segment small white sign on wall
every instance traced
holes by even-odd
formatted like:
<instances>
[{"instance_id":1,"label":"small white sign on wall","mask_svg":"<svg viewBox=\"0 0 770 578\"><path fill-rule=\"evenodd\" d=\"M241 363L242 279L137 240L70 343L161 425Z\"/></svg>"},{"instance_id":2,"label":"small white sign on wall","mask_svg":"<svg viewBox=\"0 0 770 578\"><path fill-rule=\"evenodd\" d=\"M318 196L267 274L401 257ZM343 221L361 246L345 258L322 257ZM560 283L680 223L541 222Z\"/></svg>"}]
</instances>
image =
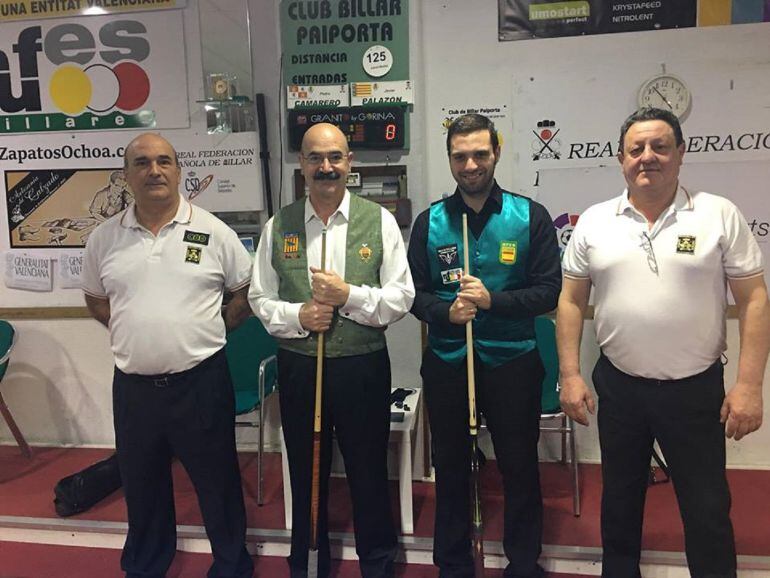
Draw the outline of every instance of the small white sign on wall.
<instances>
[{"instance_id":1,"label":"small white sign on wall","mask_svg":"<svg viewBox=\"0 0 770 578\"><path fill-rule=\"evenodd\" d=\"M287 87L287 109L302 108L324 108L347 107L350 103L350 97L348 84L341 84L339 85L317 85L309 86L291 85Z\"/></svg>"},{"instance_id":2,"label":"small white sign on wall","mask_svg":"<svg viewBox=\"0 0 770 578\"><path fill-rule=\"evenodd\" d=\"M25 252L7 251L5 255L5 283L7 287L35 291L52 291L53 285L51 261L50 257L33 255Z\"/></svg>"},{"instance_id":3,"label":"small white sign on wall","mask_svg":"<svg viewBox=\"0 0 770 578\"><path fill-rule=\"evenodd\" d=\"M80 288L81 284L81 278L83 259L83 251L61 251L57 253L58 257L58 272L57 279L59 287L64 288Z\"/></svg>"}]
</instances>

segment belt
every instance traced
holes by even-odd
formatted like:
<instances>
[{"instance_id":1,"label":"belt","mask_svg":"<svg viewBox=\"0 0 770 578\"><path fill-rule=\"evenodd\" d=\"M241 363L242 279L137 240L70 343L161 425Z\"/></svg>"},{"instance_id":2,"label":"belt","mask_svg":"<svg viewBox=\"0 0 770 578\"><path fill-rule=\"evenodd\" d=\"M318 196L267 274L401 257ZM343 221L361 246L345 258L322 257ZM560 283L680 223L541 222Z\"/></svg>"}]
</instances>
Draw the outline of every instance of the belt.
<instances>
[{"instance_id":1,"label":"belt","mask_svg":"<svg viewBox=\"0 0 770 578\"><path fill-rule=\"evenodd\" d=\"M224 355L224 347L214 354L200 362L191 368L178 372L163 374L148 375L142 374L128 374L117 368L115 370L132 379L144 382L159 388L163 388L171 386L178 382L186 379L205 369L215 361L219 357Z\"/></svg>"}]
</instances>

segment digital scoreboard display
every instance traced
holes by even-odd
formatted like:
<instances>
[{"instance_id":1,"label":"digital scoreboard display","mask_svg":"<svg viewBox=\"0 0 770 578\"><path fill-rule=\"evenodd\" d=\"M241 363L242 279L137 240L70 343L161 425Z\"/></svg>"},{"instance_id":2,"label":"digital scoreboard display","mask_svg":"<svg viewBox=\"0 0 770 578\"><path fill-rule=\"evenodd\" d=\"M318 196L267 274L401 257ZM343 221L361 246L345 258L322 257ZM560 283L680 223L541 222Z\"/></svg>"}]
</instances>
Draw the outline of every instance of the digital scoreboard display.
<instances>
[{"instance_id":1,"label":"digital scoreboard display","mask_svg":"<svg viewBox=\"0 0 770 578\"><path fill-rule=\"evenodd\" d=\"M291 151L300 151L303 135L311 126L321 123L329 123L337 126L346 135L350 149L402 149L405 144L405 112L403 107L390 106L386 107L348 107L329 109L298 108L290 110L288 119L289 147Z\"/></svg>"}]
</instances>

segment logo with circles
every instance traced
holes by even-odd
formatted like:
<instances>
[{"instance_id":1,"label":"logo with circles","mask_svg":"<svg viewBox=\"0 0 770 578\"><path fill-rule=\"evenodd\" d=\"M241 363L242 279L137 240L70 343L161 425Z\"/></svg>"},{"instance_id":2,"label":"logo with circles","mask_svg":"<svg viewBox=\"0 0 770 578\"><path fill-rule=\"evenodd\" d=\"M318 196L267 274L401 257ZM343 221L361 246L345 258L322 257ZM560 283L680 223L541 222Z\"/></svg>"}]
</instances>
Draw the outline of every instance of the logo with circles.
<instances>
[{"instance_id":1,"label":"logo with circles","mask_svg":"<svg viewBox=\"0 0 770 578\"><path fill-rule=\"evenodd\" d=\"M570 214L565 212L553 219L553 224L556 230L556 233L561 255L563 255L575 226L579 218L579 214Z\"/></svg>"},{"instance_id":2,"label":"logo with circles","mask_svg":"<svg viewBox=\"0 0 770 578\"><path fill-rule=\"evenodd\" d=\"M151 88L150 78L141 64L150 55L150 44L145 37L147 30L143 23L133 20L114 20L104 24L94 32L80 23L67 23L54 26L44 34L41 25L22 29L12 47L0 47L0 110L7 113L43 111L42 91L46 91L52 105L62 113L72 116L90 112L99 115L115 110L130 112L138 111L148 100ZM9 54L17 53L21 90L19 95L14 93ZM39 59L42 54L55 68L47 80L40 76Z\"/></svg>"}]
</instances>

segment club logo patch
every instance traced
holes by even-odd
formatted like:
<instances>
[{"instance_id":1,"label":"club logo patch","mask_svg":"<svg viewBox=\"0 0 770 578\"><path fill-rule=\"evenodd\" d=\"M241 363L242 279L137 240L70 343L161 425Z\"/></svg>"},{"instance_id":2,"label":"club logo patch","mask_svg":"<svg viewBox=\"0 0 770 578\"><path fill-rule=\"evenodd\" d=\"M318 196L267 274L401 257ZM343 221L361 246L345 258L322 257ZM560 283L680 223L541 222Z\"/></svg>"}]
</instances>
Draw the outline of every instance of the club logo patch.
<instances>
[{"instance_id":1,"label":"club logo patch","mask_svg":"<svg viewBox=\"0 0 770 578\"><path fill-rule=\"evenodd\" d=\"M197 232L189 230L185 230L184 234L183 241L189 243L194 243L207 246L209 243L210 234L206 233Z\"/></svg>"},{"instance_id":2,"label":"club logo patch","mask_svg":"<svg viewBox=\"0 0 770 578\"><path fill-rule=\"evenodd\" d=\"M285 259L295 259L299 258L299 233L284 233L284 242L283 251Z\"/></svg>"},{"instance_id":3,"label":"club logo patch","mask_svg":"<svg viewBox=\"0 0 770 578\"><path fill-rule=\"evenodd\" d=\"M676 251L678 253L689 254L693 255L695 253L696 241L695 236L683 235L685 236L678 236Z\"/></svg>"},{"instance_id":4,"label":"club logo patch","mask_svg":"<svg viewBox=\"0 0 770 578\"><path fill-rule=\"evenodd\" d=\"M459 282L462 276L463 272L462 268L455 268L447 270L441 271L441 275L443 284L448 285L454 283Z\"/></svg>"},{"instance_id":5,"label":"club logo patch","mask_svg":"<svg viewBox=\"0 0 770 578\"><path fill-rule=\"evenodd\" d=\"M437 256L443 267L451 267L459 263L458 250L457 244L453 244L440 247L437 248Z\"/></svg>"},{"instance_id":6,"label":"club logo patch","mask_svg":"<svg viewBox=\"0 0 770 578\"><path fill-rule=\"evenodd\" d=\"M499 258L499 262L503 264L511 265L515 263L517 258L517 242L513 241L501 241L500 246Z\"/></svg>"},{"instance_id":7,"label":"club logo patch","mask_svg":"<svg viewBox=\"0 0 770 578\"><path fill-rule=\"evenodd\" d=\"M190 263L199 264L201 260L202 254L202 248L195 246L188 246L186 250L185 261Z\"/></svg>"},{"instance_id":8,"label":"club logo patch","mask_svg":"<svg viewBox=\"0 0 770 578\"><path fill-rule=\"evenodd\" d=\"M369 248L367 243L362 243L362 245L358 252L358 254L361 260L366 263L371 259L373 252L371 248Z\"/></svg>"}]
</instances>

